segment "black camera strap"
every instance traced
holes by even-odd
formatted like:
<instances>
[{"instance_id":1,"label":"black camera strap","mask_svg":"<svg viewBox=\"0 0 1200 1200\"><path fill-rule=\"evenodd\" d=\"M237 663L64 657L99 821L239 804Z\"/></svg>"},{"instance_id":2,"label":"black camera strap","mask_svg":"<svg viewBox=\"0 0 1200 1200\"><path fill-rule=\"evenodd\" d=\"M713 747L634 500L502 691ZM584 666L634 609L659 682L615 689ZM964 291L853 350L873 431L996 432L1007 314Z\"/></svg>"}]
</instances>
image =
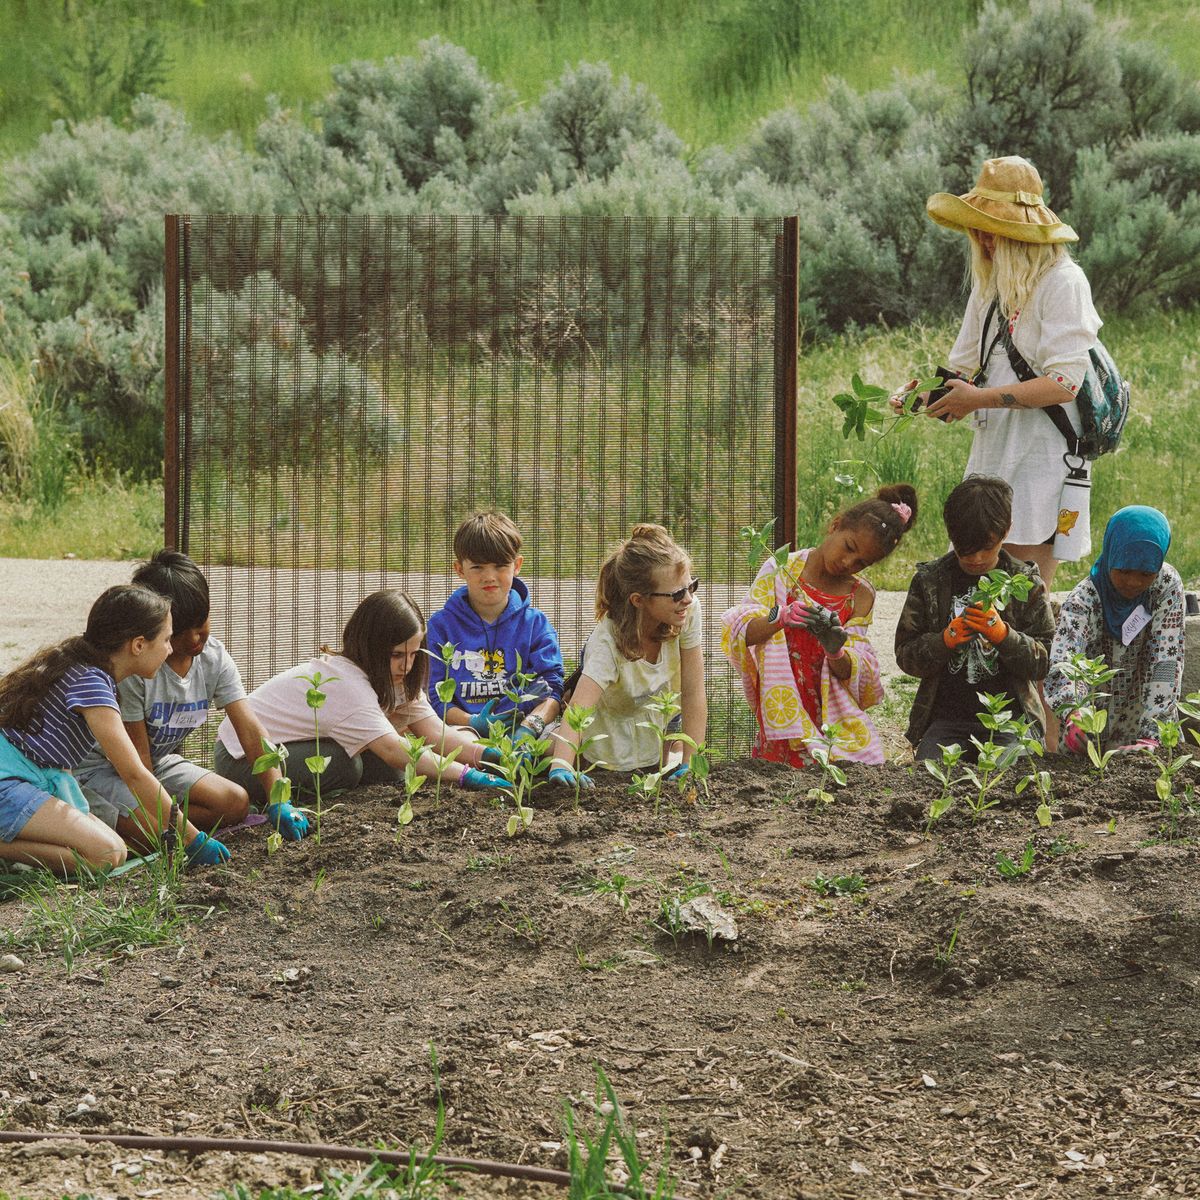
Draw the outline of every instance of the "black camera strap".
<instances>
[{"instance_id":1,"label":"black camera strap","mask_svg":"<svg viewBox=\"0 0 1200 1200\"><path fill-rule=\"evenodd\" d=\"M988 309L982 326L980 369L981 375L998 341L1003 341L1010 365L1020 381L1029 381L1040 376L1030 365L1015 346L1006 328L1004 321L1000 320L997 332L984 354L989 329L997 310L998 302L993 300ZM1060 403L1043 407L1043 411L1066 441L1069 453L1079 457L1080 441Z\"/></svg>"}]
</instances>

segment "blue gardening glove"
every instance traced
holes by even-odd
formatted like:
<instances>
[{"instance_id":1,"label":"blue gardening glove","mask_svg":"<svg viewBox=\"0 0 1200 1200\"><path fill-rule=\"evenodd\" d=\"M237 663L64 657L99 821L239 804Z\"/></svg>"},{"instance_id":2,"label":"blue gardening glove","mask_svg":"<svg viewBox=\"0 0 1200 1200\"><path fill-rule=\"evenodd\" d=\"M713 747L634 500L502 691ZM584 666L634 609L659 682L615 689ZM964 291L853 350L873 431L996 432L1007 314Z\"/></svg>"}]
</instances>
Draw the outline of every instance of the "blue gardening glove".
<instances>
[{"instance_id":1,"label":"blue gardening glove","mask_svg":"<svg viewBox=\"0 0 1200 1200\"><path fill-rule=\"evenodd\" d=\"M690 772L690 764L686 763L682 763L667 774L666 779L672 782L681 782Z\"/></svg>"},{"instance_id":2,"label":"blue gardening glove","mask_svg":"<svg viewBox=\"0 0 1200 1200\"><path fill-rule=\"evenodd\" d=\"M466 767L458 782L460 786L469 790L506 789L510 786L507 781L501 777L473 767Z\"/></svg>"},{"instance_id":3,"label":"blue gardening glove","mask_svg":"<svg viewBox=\"0 0 1200 1200\"><path fill-rule=\"evenodd\" d=\"M493 710L498 702L497 698L488 701L480 711L469 718L468 725L474 732L482 737L489 737L491 724L502 719L493 715Z\"/></svg>"},{"instance_id":4,"label":"blue gardening glove","mask_svg":"<svg viewBox=\"0 0 1200 1200\"><path fill-rule=\"evenodd\" d=\"M199 832L195 838L185 847L185 854L189 864L210 866L223 864L231 859L231 853L224 844L204 832Z\"/></svg>"},{"instance_id":5,"label":"blue gardening glove","mask_svg":"<svg viewBox=\"0 0 1200 1200\"><path fill-rule=\"evenodd\" d=\"M502 757L499 751L494 747L488 747L484 748L481 754L481 760L483 764L492 765L498 765L502 762Z\"/></svg>"},{"instance_id":6,"label":"blue gardening glove","mask_svg":"<svg viewBox=\"0 0 1200 1200\"><path fill-rule=\"evenodd\" d=\"M309 823L306 816L289 803L285 802L272 803L266 808L265 813L270 824L281 833L285 840L299 841L309 833Z\"/></svg>"},{"instance_id":7,"label":"blue gardening glove","mask_svg":"<svg viewBox=\"0 0 1200 1200\"><path fill-rule=\"evenodd\" d=\"M563 766L556 766L549 771L548 778L550 782L558 783L573 788L578 780L579 787L585 790L591 790L595 788L595 783L593 779L583 772L577 772L571 768Z\"/></svg>"}]
</instances>

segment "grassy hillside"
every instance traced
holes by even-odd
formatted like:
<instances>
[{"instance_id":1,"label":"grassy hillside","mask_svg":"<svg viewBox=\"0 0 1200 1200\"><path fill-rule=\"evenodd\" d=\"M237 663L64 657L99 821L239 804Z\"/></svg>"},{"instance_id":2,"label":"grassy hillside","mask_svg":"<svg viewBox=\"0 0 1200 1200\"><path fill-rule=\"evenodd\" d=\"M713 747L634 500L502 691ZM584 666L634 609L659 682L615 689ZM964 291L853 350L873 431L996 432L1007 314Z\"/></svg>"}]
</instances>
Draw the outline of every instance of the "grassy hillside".
<instances>
[{"instance_id":1,"label":"grassy hillside","mask_svg":"<svg viewBox=\"0 0 1200 1200\"><path fill-rule=\"evenodd\" d=\"M156 90L179 104L204 131L233 130L248 139L262 116L267 94L291 103L317 100L330 89L330 66L355 59L410 54L423 39L437 34L470 50L493 78L511 86L521 100L534 99L568 62L605 60L660 98L667 122L692 148L733 140L769 111L819 96L826 76L839 74L861 89L886 80L894 70L953 69L960 33L979 11L979 0L659 0L297 0L159 0L153 6L131 0L0 0L0 155L23 149L48 127L56 106L48 74L72 52L81 60L89 46L111 53L114 30L135 30L145 21L161 36L167 55L165 77ZM1200 9L1189 0L1101 0L1096 10L1126 19L1131 36L1159 40L1187 69L1200 74Z\"/></svg>"}]
</instances>

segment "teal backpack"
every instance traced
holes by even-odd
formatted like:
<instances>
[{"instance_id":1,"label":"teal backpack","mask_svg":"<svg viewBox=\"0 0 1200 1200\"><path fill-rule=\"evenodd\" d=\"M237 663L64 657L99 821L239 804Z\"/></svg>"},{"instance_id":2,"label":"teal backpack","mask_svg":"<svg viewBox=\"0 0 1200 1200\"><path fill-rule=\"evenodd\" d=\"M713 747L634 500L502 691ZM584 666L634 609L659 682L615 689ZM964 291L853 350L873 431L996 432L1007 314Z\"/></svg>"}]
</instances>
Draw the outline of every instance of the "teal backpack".
<instances>
[{"instance_id":1,"label":"teal backpack","mask_svg":"<svg viewBox=\"0 0 1200 1200\"><path fill-rule=\"evenodd\" d=\"M1082 429L1081 435L1076 435L1061 405L1050 405L1043 410L1066 440L1069 453L1090 461L1116 450L1129 413L1130 389L1103 343L1098 342L1089 352L1089 364L1084 381L1076 396ZM1023 381L1039 377L1039 373L1030 366L1011 341L1003 321L997 337L1003 341L1010 364L1018 378ZM985 318L983 340L986 345L988 329L996 311L997 302L993 301Z\"/></svg>"}]
</instances>

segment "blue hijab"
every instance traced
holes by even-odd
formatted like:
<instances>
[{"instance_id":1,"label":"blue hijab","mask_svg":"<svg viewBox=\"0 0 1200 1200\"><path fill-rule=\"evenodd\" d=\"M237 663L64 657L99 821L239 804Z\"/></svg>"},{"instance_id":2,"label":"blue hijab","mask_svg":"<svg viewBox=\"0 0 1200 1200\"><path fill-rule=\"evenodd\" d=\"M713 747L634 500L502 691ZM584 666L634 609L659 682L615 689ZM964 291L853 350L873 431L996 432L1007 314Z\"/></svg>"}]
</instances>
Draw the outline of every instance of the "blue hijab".
<instances>
[{"instance_id":1,"label":"blue hijab","mask_svg":"<svg viewBox=\"0 0 1200 1200\"><path fill-rule=\"evenodd\" d=\"M1147 603L1149 589L1128 601L1113 588L1109 574L1111 570L1131 570L1158 573L1161 569L1172 538L1168 519L1156 508L1136 505L1119 509L1108 521L1104 534L1102 552L1091 568L1090 576L1101 600L1104 622L1109 633L1119 641L1124 623L1139 604Z\"/></svg>"}]
</instances>

